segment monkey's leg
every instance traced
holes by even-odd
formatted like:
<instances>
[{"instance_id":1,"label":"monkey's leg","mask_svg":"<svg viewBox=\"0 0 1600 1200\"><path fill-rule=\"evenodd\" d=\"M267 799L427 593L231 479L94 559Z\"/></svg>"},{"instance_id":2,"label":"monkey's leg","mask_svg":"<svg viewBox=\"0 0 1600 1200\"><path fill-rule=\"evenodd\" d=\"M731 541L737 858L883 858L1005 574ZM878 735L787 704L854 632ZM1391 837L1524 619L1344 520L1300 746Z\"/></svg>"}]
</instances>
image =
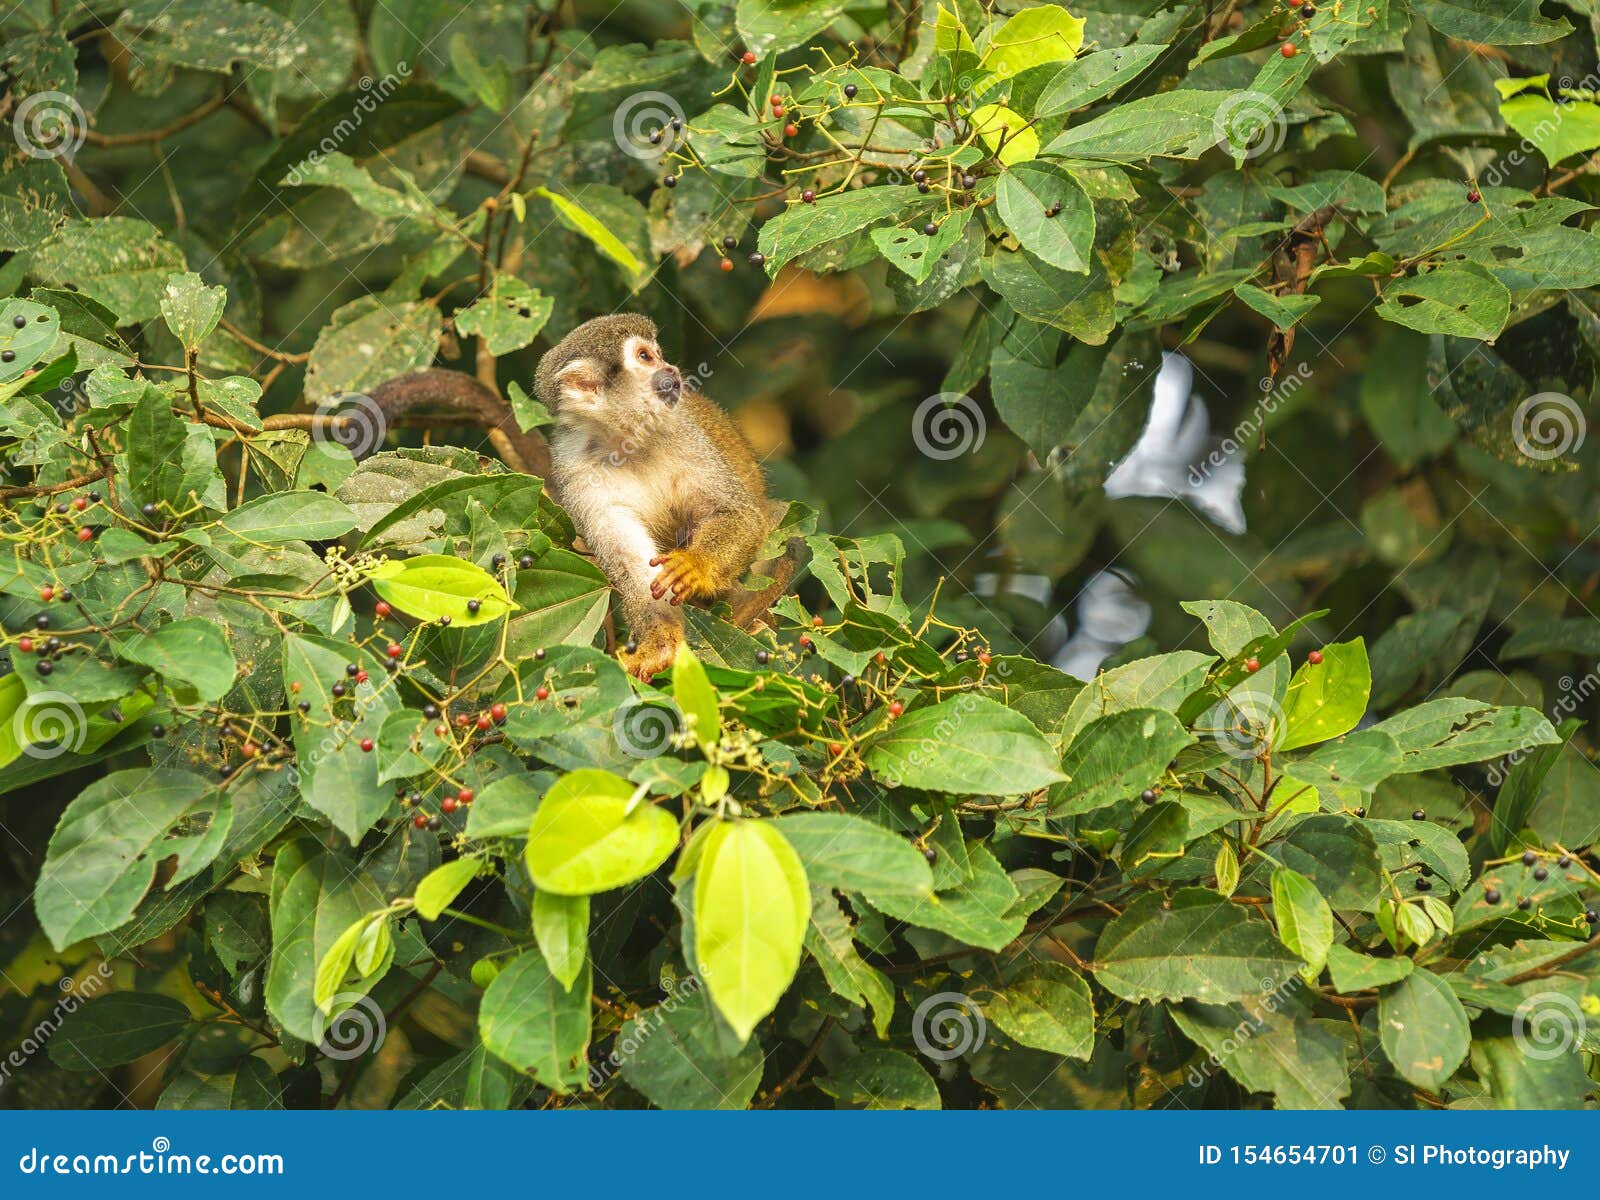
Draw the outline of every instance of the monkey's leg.
<instances>
[{"instance_id":1,"label":"monkey's leg","mask_svg":"<svg viewBox=\"0 0 1600 1200\"><path fill-rule=\"evenodd\" d=\"M651 596L652 578L656 573L651 560L657 556L656 544L641 522L614 506L603 523L586 530L585 538L601 567L621 598L634 649L621 652L618 657L626 669L645 681L671 665L683 636L681 615L666 602Z\"/></svg>"},{"instance_id":2,"label":"monkey's leg","mask_svg":"<svg viewBox=\"0 0 1600 1200\"><path fill-rule=\"evenodd\" d=\"M651 565L661 569L650 589L655 599L669 599L674 606L687 601L712 599L734 588L747 570L764 540L767 528L765 514L757 509L718 512L700 522L686 547L662 553L652 558Z\"/></svg>"}]
</instances>

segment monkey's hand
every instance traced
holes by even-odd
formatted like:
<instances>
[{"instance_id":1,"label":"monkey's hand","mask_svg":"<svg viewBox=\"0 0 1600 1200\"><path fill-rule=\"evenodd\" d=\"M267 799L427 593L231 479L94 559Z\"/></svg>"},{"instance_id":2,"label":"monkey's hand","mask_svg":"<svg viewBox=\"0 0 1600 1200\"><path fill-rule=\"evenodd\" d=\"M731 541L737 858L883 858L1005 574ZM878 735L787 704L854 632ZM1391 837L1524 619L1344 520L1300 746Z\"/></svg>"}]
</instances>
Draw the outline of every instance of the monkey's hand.
<instances>
[{"instance_id":1,"label":"monkey's hand","mask_svg":"<svg viewBox=\"0 0 1600 1200\"><path fill-rule=\"evenodd\" d=\"M670 595L672 605L678 605L687 600L709 600L718 594L713 565L707 556L696 550L685 548L660 554L650 560L650 565L661 568L651 585L651 596L658 600Z\"/></svg>"},{"instance_id":2,"label":"monkey's hand","mask_svg":"<svg viewBox=\"0 0 1600 1200\"><path fill-rule=\"evenodd\" d=\"M634 650L624 649L618 651L619 660L626 670L648 684L654 674L672 667L681 639L681 632L676 625L663 621L645 626L635 635Z\"/></svg>"}]
</instances>

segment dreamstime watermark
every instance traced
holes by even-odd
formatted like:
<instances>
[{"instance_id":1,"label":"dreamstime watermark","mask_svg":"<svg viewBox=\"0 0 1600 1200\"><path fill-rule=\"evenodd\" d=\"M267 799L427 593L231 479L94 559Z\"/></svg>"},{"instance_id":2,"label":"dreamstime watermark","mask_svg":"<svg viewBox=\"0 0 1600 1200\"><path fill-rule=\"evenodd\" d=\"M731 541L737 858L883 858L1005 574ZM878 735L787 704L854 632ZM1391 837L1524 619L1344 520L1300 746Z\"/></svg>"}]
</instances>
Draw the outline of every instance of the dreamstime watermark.
<instances>
[{"instance_id":1,"label":"dreamstime watermark","mask_svg":"<svg viewBox=\"0 0 1600 1200\"><path fill-rule=\"evenodd\" d=\"M1528 397L1520 403L1514 413L1512 423L1512 437L1517 448L1525 457L1538 461L1550 461L1581 448L1586 436L1586 418L1576 401L1563 393L1545 392Z\"/></svg>"},{"instance_id":2,"label":"dreamstime watermark","mask_svg":"<svg viewBox=\"0 0 1600 1200\"><path fill-rule=\"evenodd\" d=\"M376 80L369 76L363 76L357 84L361 93L348 115L340 119L309 153L304 156L287 174L283 181L286 185L298 187L305 182L307 170L317 165L325 157L338 151L363 124L366 118L394 93L411 74L411 65L403 60L396 64L395 70Z\"/></svg>"},{"instance_id":3,"label":"dreamstime watermark","mask_svg":"<svg viewBox=\"0 0 1600 1200\"><path fill-rule=\"evenodd\" d=\"M281 1176L286 1173L283 1154L225 1153L220 1155L171 1153L171 1140L164 1136L152 1138L150 1150L127 1154L89 1153L58 1153L48 1148L32 1147L18 1159L18 1170L25 1175L270 1175Z\"/></svg>"},{"instance_id":4,"label":"dreamstime watermark","mask_svg":"<svg viewBox=\"0 0 1600 1200\"><path fill-rule=\"evenodd\" d=\"M85 141L87 130L87 120L83 109L73 97L59 91L45 91L32 94L18 104L12 122L14 137L23 154L36 159L65 158L70 161Z\"/></svg>"},{"instance_id":5,"label":"dreamstime watermark","mask_svg":"<svg viewBox=\"0 0 1600 1200\"><path fill-rule=\"evenodd\" d=\"M335 394L319 403L314 414L321 419L313 426L312 437L316 443L338 445L348 450L356 460L364 459L382 444L388 433L388 420L382 408L368 395L353 392Z\"/></svg>"},{"instance_id":6,"label":"dreamstime watermark","mask_svg":"<svg viewBox=\"0 0 1600 1200\"><path fill-rule=\"evenodd\" d=\"M1584 703L1600 689L1600 663L1596 663L1594 669L1576 681L1570 676L1562 676L1557 683L1562 693L1552 706L1549 715L1551 725L1558 725L1567 718L1573 716ZM1489 766L1487 770L1487 782L1497 788L1504 782L1511 769L1526 758L1537 746L1546 743L1525 743Z\"/></svg>"},{"instance_id":7,"label":"dreamstime watermark","mask_svg":"<svg viewBox=\"0 0 1600 1200\"><path fill-rule=\"evenodd\" d=\"M1584 101L1600 88L1600 73L1592 73L1579 81L1564 75L1554 85L1559 97L1553 101L1554 111L1551 115L1540 119L1514 149L1479 172L1477 179L1479 186L1501 186L1510 178L1513 171L1532 161L1543 162L1544 156L1540 147L1550 145L1554 136L1566 122L1568 110L1576 103ZM1576 93L1577 99L1566 99L1564 93ZM1588 121L1586 106L1580 119Z\"/></svg>"},{"instance_id":8,"label":"dreamstime watermark","mask_svg":"<svg viewBox=\"0 0 1600 1200\"><path fill-rule=\"evenodd\" d=\"M1278 740L1284 728L1285 716L1281 706L1269 693L1253 691L1233 692L1220 700L1207 711L1199 729L1208 734L1216 747L1231 757L1241 761L1259 758Z\"/></svg>"},{"instance_id":9,"label":"dreamstime watermark","mask_svg":"<svg viewBox=\"0 0 1600 1200\"><path fill-rule=\"evenodd\" d=\"M1545 991L1528 996L1517 1007L1512 1019L1513 1038L1523 1056L1537 1061L1550 1061L1575 1052L1584 1042L1587 1029L1587 1016L1579 1002L1563 992Z\"/></svg>"},{"instance_id":10,"label":"dreamstime watermark","mask_svg":"<svg viewBox=\"0 0 1600 1200\"><path fill-rule=\"evenodd\" d=\"M27 696L12 717L12 734L26 756L46 761L80 750L88 737L88 721L82 708L74 698L62 692L47 691Z\"/></svg>"},{"instance_id":11,"label":"dreamstime watermark","mask_svg":"<svg viewBox=\"0 0 1600 1200\"><path fill-rule=\"evenodd\" d=\"M668 990L666 997L659 1005L642 1010L625 1025L605 1057L591 1063L588 1075L588 1089L595 1092L621 1069L625 1068L630 1060L665 1023L665 1019L687 1000L695 996L704 986L704 968L698 974L690 973L677 979Z\"/></svg>"},{"instance_id":12,"label":"dreamstime watermark","mask_svg":"<svg viewBox=\"0 0 1600 1200\"><path fill-rule=\"evenodd\" d=\"M1281 150L1287 137L1287 122L1283 108L1273 97L1258 91L1242 91L1228 96L1219 107L1214 120L1215 144L1226 149L1237 159L1253 159Z\"/></svg>"},{"instance_id":13,"label":"dreamstime watermark","mask_svg":"<svg viewBox=\"0 0 1600 1200\"><path fill-rule=\"evenodd\" d=\"M1308 362L1302 362L1280 380L1269 376L1261 378L1259 386L1265 397L1252 407L1250 413L1202 459L1190 467L1188 481L1191 487L1199 487L1209 479L1213 472L1229 464L1244 446L1258 440L1267 419L1274 415L1282 403L1291 398L1313 377L1314 371Z\"/></svg>"},{"instance_id":14,"label":"dreamstime watermark","mask_svg":"<svg viewBox=\"0 0 1600 1200\"><path fill-rule=\"evenodd\" d=\"M1287 1005L1306 982L1297 972L1280 979L1262 978L1259 999L1244 1002L1244 1016L1216 1047L1208 1052L1207 1061L1189 1067L1185 1081L1192 1088L1200 1088L1245 1045L1267 1027L1270 1018Z\"/></svg>"},{"instance_id":15,"label":"dreamstime watermark","mask_svg":"<svg viewBox=\"0 0 1600 1200\"><path fill-rule=\"evenodd\" d=\"M328 1006L328 1016L319 1008L313 1024L313 1038L323 1056L340 1061L349 1061L381 1048L387 1033L386 1017L378 1003L365 993L341 992L334 996Z\"/></svg>"},{"instance_id":16,"label":"dreamstime watermark","mask_svg":"<svg viewBox=\"0 0 1600 1200\"><path fill-rule=\"evenodd\" d=\"M980 450L986 437L986 420L979 405L967 395L959 393L937 393L922 400L915 409L912 420L912 437L918 451L928 458L940 461L947 461Z\"/></svg>"},{"instance_id":17,"label":"dreamstime watermark","mask_svg":"<svg viewBox=\"0 0 1600 1200\"><path fill-rule=\"evenodd\" d=\"M939 1062L949 1061L979 1049L986 1043L988 1027L981 1007L966 993L947 991L933 994L922 1001L914 1011L912 1021L912 1038L919 1052L926 1057Z\"/></svg>"},{"instance_id":18,"label":"dreamstime watermark","mask_svg":"<svg viewBox=\"0 0 1600 1200\"><path fill-rule=\"evenodd\" d=\"M657 160L672 151L686 139L684 110L674 97L665 92L651 90L634 93L625 98L614 111L612 123L613 137L618 148L631 157L647 161Z\"/></svg>"},{"instance_id":19,"label":"dreamstime watermark","mask_svg":"<svg viewBox=\"0 0 1600 1200\"><path fill-rule=\"evenodd\" d=\"M616 468L624 466L650 445L655 434L668 425L677 412L677 406L653 402L644 410L643 419L636 424L619 440L613 444L606 460L609 466ZM703 361L696 364L694 371L685 373L680 370L680 397L703 390L703 384L716 373L709 363Z\"/></svg>"},{"instance_id":20,"label":"dreamstime watermark","mask_svg":"<svg viewBox=\"0 0 1600 1200\"><path fill-rule=\"evenodd\" d=\"M669 699L649 700L634 694L616 708L613 720L613 737L620 749L630 757L642 759L662 754L679 745L684 725L682 713L675 702Z\"/></svg>"},{"instance_id":21,"label":"dreamstime watermark","mask_svg":"<svg viewBox=\"0 0 1600 1200\"><path fill-rule=\"evenodd\" d=\"M92 972L80 981L75 976L67 975L58 980L57 987L61 994L48 1014L34 1025L0 1061L0 1091L4 1090L14 1071L20 1070L38 1053L59 1029L69 1015L102 991L114 975L111 963L100 961Z\"/></svg>"}]
</instances>

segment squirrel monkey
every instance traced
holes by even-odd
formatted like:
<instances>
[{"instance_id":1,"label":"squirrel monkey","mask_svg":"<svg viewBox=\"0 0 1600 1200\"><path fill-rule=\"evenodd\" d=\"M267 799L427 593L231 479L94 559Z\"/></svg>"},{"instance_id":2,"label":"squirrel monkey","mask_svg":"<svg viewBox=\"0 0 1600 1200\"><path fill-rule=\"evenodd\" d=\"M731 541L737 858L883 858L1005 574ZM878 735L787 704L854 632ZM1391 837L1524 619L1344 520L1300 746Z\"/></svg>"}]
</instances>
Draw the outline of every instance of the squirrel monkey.
<instances>
[{"instance_id":1,"label":"squirrel monkey","mask_svg":"<svg viewBox=\"0 0 1600 1200\"><path fill-rule=\"evenodd\" d=\"M626 668L643 680L670 666L683 637L682 602L710 602L735 589L754 559L775 519L753 451L728 416L713 402L686 385L681 374L660 352L655 324L643 315L621 314L592 319L572 331L540 359L534 389L554 415L549 483L621 599L632 641L619 657Z\"/></svg>"}]
</instances>

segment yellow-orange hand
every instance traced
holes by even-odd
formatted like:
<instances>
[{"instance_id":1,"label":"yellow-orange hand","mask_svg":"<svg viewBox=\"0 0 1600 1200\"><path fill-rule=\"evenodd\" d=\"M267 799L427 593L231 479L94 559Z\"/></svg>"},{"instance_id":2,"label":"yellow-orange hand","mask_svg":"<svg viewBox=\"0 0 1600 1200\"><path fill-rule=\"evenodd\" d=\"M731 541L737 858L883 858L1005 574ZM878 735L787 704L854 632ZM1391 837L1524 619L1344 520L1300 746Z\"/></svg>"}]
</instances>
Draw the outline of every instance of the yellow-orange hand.
<instances>
[{"instance_id":1,"label":"yellow-orange hand","mask_svg":"<svg viewBox=\"0 0 1600 1200\"><path fill-rule=\"evenodd\" d=\"M652 596L658 600L670 595L672 604L676 605L688 600L710 599L716 594L710 562L701 553L688 549L679 549L658 555L650 561L650 565L662 567L651 586Z\"/></svg>"}]
</instances>

